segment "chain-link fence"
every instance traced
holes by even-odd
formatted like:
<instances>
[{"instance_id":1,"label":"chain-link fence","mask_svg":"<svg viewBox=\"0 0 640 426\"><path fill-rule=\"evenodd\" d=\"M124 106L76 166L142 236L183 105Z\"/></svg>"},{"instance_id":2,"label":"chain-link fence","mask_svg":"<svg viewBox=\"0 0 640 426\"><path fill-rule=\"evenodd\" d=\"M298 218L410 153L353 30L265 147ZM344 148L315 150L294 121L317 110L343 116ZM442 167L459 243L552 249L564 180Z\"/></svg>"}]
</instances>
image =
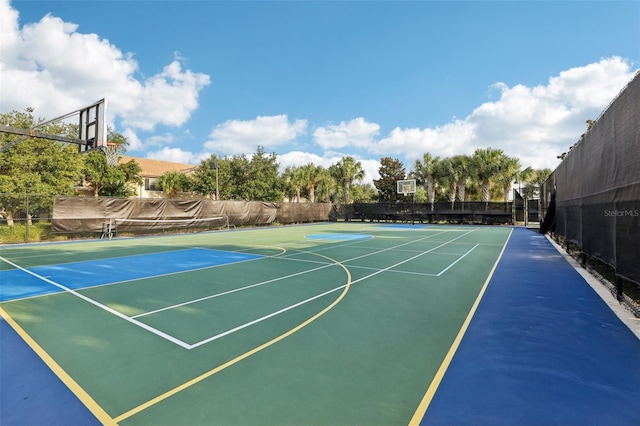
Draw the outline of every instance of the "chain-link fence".
<instances>
[{"instance_id":1,"label":"chain-link fence","mask_svg":"<svg viewBox=\"0 0 640 426\"><path fill-rule=\"evenodd\" d=\"M0 194L0 243L11 243L34 242L45 240L51 239L51 223L54 195L38 194Z\"/></svg>"}]
</instances>

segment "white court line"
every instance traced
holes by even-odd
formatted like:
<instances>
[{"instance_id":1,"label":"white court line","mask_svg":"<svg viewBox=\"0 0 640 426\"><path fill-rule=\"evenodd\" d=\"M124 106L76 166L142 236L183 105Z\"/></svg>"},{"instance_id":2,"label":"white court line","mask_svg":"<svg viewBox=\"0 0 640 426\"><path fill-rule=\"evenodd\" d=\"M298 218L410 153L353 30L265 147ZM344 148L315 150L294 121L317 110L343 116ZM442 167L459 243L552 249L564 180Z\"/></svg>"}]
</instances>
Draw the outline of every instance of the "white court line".
<instances>
[{"instance_id":1,"label":"white court line","mask_svg":"<svg viewBox=\"0 0 640 426\"><path fill-rule=\"evenodd\" d=\"M479 244L477 244L469 250L459 258L451 264L435 276L438 276L439 277L465 257L479 246Z\"/></svg>"},{"instance_id":2,"label":"white court line","mask_svg":"<svg viewBox=\"0 0 640 426\"><path fill-rule=\"evenodd\" d=\"M253 284L239 288L189 301L142 313L131 317L132 318L137 318L171 309L189 305L194 303L249 289L257 287L284 279L301 275L330 267L336 265L336 263L328 263L303 259L293 259L293 254L289 256L285 255L276 257L280 259L316 263L320 263L322 266L292 274ZM373 255L399 247L426 239L433 237L434 236L428 236L418 240L414 240L410 242L404 243L396 246L383 249L339 262L344 263L354 260ZM298 252L314 254L318 251L310 251L300 250Z\"/></svg>"},{"instance_id":3,"label":"white court line","mask_svg":"<svg viewBox=\"0 0 640 426\"><path fill-rule=\"evenodd\" d=\"M222 333L195 343L190 345L189 349L197 347L250 326L258 323L294 308L301 306L327 294L343 289L348 284L345 284L332 289L290 306L284 308L278 311L252 321L246 323ZM476 228L463 234L453 239L414 256L365 276L351 282L351 285L391 269L392 268L410 261L444 246L477 230ZM365 255L345 261L339 261L340 264L344 264L345 262L359 258L366 257ZM416 242L430 237L426 237L412 242ZM380 251L381 252L388 250L392 248L388 248ZM402 246L410 243L405 243L398 246ZM337 265L335 264L331 264L327 266Z\"/></svg>"},{"instance_id":4,"label":"white court line","mask_svg":"<svg viewBox=\"0 0 640 426\"><path fill-rule=\"evenodd\" d=\"M188 344L178 339L152 327L129 317L109 307L83 295L67 287L31 271L16 264L0 256L0 260L1 260L28 274L57 287L75 296L128 322L144 329L186 349L190 348Z\"/></svg>"},{"instance_id":5,"label":"white court line","mask_svg":"<svg viewBox=\"0 0 640 426\"><path fill-rule=\"evenodd\" d=\"M167 310L184 306L210 299L257 287L274 282L293 277L313 272L333 266L336 266L336 263L322 263L322 266L315 268L268 280L242 287L216 294L169 306L133 316L130 318L138 318L144 316L153 314Z\"/></svg>"}]
</instances>

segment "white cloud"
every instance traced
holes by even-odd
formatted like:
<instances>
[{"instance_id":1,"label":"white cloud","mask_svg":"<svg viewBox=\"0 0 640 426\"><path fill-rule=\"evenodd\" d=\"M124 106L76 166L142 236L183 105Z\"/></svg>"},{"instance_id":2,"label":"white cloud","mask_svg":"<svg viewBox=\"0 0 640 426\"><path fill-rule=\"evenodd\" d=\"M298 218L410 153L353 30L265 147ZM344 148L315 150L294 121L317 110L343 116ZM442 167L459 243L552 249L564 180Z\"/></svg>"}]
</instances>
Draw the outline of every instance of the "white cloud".
<instances>
[{"instance_id":1,"label":"white cloud","mask_svg":"<svg viewBox=\"0 0 640 426\"><path fill-rule=\"evenodd\" d=\"M160 73L143 80L137 80L138 65L131 53L124 53L116 46L94 34L83 34L77 31L79 26L49 14L42 18L39 22L29 23L20 28L18 21L18 12L12 8L7 0L0 0L1 37L0 52L0 70L2 74L2 88L0 99L3 110L23 110L28 107L33 107L37 116L50 118L64 114L106 97L108 101L107 120L110 124L119 121L133 130L152 130L158 125L179 126L185 123L198 105L198 97L202 89L210 83L210 76L182 69L180 62L175 60L166 66Z\"/></svg>"},{"instance_id":2,"label":"white cloud","mask_svg":"<svg viewBox=\"0 0 640 426\"><path fill-rule=\"evenodd\" d=\"M294 141L297 137L306 133L307 120L296 120L291 124L286 114L272 116L259 116L254 120L243 121L239 120L229 120L215 127L209 136L210 140L204 144L205 148L217 152L227 154L238 154L255 152L258 145L264 147L268 151L278 146Z\"/></svg>"},{"instance_id":3,"label":"white cloud","mask_svg":"<svg viewBox=\"0 0 640 426\"><path fill-rule=\"evenodd\" d=\"M185 151L179 148L173 148L165 147L158 151L152 151L147 154L147 158L187 164L199 165L202 160L209 158L209 154L203 153L199 154L195 154L188 151Z\"/></svg>"},{"instance_id":4,"label":"white cloud","mask_svg":"<svg viewBox=\"0 0 640 426\"><path fill-rule=\"evenodd\" d=\"M330 125L318 127L313 134L315 142L325 150L338 149L350 146L353 147L368 147L374 142L374 138L378 135L380 127L378 124L367 122L364 118L361 117L350 120L349 122L342 121L339 125Z\"/></svg>"},{"instance_id":5,"label":"white cloud","mask_svg":"<svg viewBox=\"0 0 640 426\"><path fill-rule=\"evenodd\" d=\"M497 101L482 104L463 120L458 120L433 128L395 129L371 147L370 152L383 156L402 157L412 161L427 152L437 156L445 157L457 154L470 154L477 148L490 147L503 150L506 154L520 158L523 167L530 166L537 168L554 168L558 162L556 157L575 143L586 129L586 119L596 119L609 103L632 78L634 73L629 63L619 57L612 57L581 67L571 68L550 79L547 84L534 87L519 85L509 87L503 83L496 83L492 87L499 91L500 97ZM404 163L408 170L413 165Z\"/></svg>"},{"instance_id":6,"label":"white cloud","mask_svg":"<svg viewBox=\"0 0 640 426\"><path fill-rule=\"evenodd\" d=\"M141 150L143 146L142 142L135 131L130 128L126 128L121 134L126 138L129 143L127 149L135 151L137 150Z\"/></svg>"},{"instance_id":7,"label":"white cloud","mask_svg":"<svg viewBox=\"0 0 640 426\"><path fill-rule=\"evenodd\" d=\"M371 148L371 152L384 156L395 158L402 156L411 161L422 157L424 153L429 152L435 155L445 157L460 154L473 152L473 144L475 137L475 125L464 120L457 120L439 127L422 129L418 128L404 129L396 128ZM404 166L411 167L410 163Z\"/></svg>"}]
</instances>

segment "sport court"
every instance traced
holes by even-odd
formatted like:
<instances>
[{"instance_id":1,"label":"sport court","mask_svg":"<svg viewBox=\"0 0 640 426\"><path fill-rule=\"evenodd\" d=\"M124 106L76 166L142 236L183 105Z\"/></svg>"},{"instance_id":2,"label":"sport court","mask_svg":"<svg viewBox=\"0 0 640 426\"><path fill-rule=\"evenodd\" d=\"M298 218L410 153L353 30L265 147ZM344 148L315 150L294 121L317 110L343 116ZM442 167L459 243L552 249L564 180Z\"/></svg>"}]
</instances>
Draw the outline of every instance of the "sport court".
<instances>
[{"instance_id":1,"label":"sport court","mask_svg":"<svg viewBox=\"0 0 640 426\"><path fill-rule=\"evenodd\" d=\"M0 312L2 316L2 424L117 424L128 425L381 424L634 424L640 389L640 342L543 236L522 228L500 227L333 223L182 235L3 247L0 264Z\"/></svg>"}]
</instances>

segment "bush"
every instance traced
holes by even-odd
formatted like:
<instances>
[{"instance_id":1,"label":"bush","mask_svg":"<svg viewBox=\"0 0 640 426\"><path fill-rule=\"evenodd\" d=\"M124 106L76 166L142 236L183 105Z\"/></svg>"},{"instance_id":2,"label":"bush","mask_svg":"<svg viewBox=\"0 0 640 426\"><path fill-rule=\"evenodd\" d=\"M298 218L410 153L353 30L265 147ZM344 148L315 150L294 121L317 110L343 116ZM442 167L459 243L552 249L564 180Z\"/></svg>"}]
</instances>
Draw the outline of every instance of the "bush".
<instances>
[{"instance_id":1,"label":"bush","mask_svg":"<svg viewBox=\"0 0 640 426\"><path fill-rule=\"evenodd\" d=\"M38 222L28 227L29 232L28 241L26 237L27 228L25 224L19 223L15 224L12 226L4 225L0 226L0 243L5 244L12 244L30 242L35 242L49 240L51 237L51 224L48 222Z\"/></svg>"}]
</instances>

